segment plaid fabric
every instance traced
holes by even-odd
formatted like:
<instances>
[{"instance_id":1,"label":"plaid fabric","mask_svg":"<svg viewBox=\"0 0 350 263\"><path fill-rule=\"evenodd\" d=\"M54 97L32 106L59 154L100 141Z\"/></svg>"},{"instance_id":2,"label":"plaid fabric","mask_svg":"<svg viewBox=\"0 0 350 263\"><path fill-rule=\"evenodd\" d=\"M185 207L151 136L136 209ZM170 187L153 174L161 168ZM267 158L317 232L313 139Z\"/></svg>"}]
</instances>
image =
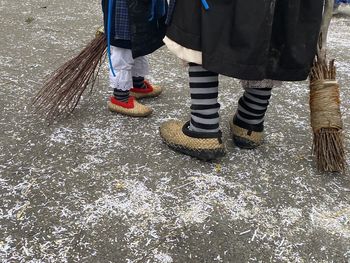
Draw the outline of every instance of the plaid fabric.
<instances>
[{"instance_id":1,"label":"plaid fabric","mask_svg":"<svg viewBox=\"0 0 350 263\"><path fill-rule=\"evenodd\" d=\"M115 0L115 36L114 38L118 40L131 40L130 23L129 15L128 10L127 0ZM152 14L154 14L155 18L160 18L157 16L162 15L163 15L161 10L164 10L166 7L166 1L164 0L153 0L155 5ZM173 5L175 5L175 0L170 0L174 2ZM151 15L150 13L150 17L151 19Z\"/></svg>"},{"instance_id":2,"label":"plaid fabric","mask_svg":"<svg viewBox=\"0 0 350 263\"><path fill-rule=\"evenodd\" d=\"M127 0L117 0L116 2L115 23L115 39L126 40L131 40L130 28L130 24L128 12Z\"/></svg>"}]
</instances>

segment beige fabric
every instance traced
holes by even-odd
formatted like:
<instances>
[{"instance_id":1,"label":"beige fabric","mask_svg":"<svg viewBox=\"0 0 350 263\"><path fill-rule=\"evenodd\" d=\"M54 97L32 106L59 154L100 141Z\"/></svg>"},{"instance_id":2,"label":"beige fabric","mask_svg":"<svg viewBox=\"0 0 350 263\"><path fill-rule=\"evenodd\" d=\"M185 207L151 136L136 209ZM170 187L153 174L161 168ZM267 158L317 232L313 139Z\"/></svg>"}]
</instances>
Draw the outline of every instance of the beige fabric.
<instances>
[{"instance_id":1,"label":"beige fabric","mask_svg":"<svg viewBox=\"0 0 350 263\"><path fill-rule=\"evenodd\" d=\"M112 102L109 101L108 103L108 107L110 111L118 113L129 116L136 117L145 117L151 114L153 110L150 108L146 106L139 103L135 100L134 103L134 108L129 109L112 103Z\"/></svg>"},{"instance_id":2,"label":"beige fabric","mask_svg":"<svg viewBox=\"0 0 350 263\"><path fill-rule=\"evenodd\" d=\"M282 81L268 79L264 79L262 80L240 80L241 84L244 89L255 88L255 89L260 88L274 88L282 86Z\"/></svg>"},{"instance_id":3,"label":"beige fabric","mask_svg":"<svg viewBox=\"0 0 350 263\"><path fill-rule=\"evenodd\" d=\"M188 62L196 63L197 64L202 65L202 52L186 48L182 46L165 36L165 39L164 37L163 41L171 52L175 54L176 56L185 61Z\"/></svg>"}]
</instances>

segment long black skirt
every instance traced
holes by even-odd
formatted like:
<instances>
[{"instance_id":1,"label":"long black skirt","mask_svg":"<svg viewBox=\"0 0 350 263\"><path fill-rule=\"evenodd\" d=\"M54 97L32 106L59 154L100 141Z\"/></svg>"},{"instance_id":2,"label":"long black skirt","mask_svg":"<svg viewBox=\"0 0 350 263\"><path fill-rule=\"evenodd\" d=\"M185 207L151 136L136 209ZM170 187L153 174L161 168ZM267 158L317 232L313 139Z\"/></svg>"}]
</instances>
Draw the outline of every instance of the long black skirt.
<instances>
[{"instance_id":1,"label":"long black skirt","mask_svg":"<svg viewBox=\"0 0 350 263\"><path fill-rule=\"evenodd\" d=\"M204 10L200 0L176 0L175 8L167 30L167 37L184 47L202 52L202 59L203 67L211 71L237 78L251 80L271 79L289 81L303 80L307 78L315 55L322 17L323 9L323 1L319 0L207 0L210 10Z\"/></svg>"}]
</instances>

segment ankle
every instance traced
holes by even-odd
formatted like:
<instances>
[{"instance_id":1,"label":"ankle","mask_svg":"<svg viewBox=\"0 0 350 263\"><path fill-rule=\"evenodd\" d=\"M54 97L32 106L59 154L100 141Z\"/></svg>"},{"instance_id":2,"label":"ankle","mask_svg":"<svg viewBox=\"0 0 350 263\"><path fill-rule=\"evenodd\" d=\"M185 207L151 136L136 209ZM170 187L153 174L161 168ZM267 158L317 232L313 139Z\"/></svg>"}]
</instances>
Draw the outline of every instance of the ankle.
<instances>
[{"instance_id":1,"label":"ankle","mask_svg":"<svg viewBox=\"0 0 350 263\"><path fill-rule=\"evenodd\" d=\"M144 77L132 77L133 81L133 86L134 88L143 89L147 88L147 85L145 83Z\"/></svg>"},{"instance_id":2,"label":"ankle","mask_svg":"<svg viewBox=\"0 0 350 263\"><path fill-rule=\"evenodd\" d=\"M128 90L122 90L115 88L113 92L113 97L117 100L123 102L128 102L130 97L130 91Z\"/></svg>"},{"instance_id":3,"label":"ankle","mask_svg":"<svg viewBox=\"0 0 350 263\"><path fill-rule=\"evenodd\" d=\"M238 117L236 113L233 118L233 123L239 127L250 131L258 132L262 132L264 129L264 119L259 123L255 124L249 123Z\"/></svg>"},{"instance_id":4,"label":"ankle","mask_svg":"<svg viewBox=\"0 0 350 263\"><path fill-rule=\"evenodd\" d=\"M220 131L219 127L211 129L207 129L199 128L193 125L191 120L188 127L188 129L191 131L199 133L216 133Z\"/></svg>"}]
</instances>

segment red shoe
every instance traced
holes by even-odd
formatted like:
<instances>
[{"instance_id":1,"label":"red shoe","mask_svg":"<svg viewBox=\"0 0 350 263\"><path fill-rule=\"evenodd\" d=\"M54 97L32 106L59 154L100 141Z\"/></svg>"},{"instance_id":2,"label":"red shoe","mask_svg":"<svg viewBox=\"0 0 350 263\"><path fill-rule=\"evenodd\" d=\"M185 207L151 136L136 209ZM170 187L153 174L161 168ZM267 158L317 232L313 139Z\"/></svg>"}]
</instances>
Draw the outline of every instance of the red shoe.
<instances>
[{"instance_id":1,"label":"red shoe","mask_svg":"<svg viewBox=\"0 0 350 263\"><path fill-rule=\"evenodd\" d=\"M135 88L135 87L130 90L130 95L138 99L149 97L156 97L160 95L162 91L162 88L158 86L152 86L149 82L145 80L144 82L146 86L146 88Z\"/></svg>"},{"instance_id":2,"label":"red shoe","mask_svg":"<svg viewBox=\"0 0 350 263\"><path fill-rule=\"evenodd\" d=\"M152 113L152 109L144 105L137 102L134 97L129 97L129 99L127 102L123 102L118 100L113 96L112 97L111 95L109 103L108 101L108 107L110 111L133 117L145 117L151 114Z\"/></svg>"}]
</instances>

